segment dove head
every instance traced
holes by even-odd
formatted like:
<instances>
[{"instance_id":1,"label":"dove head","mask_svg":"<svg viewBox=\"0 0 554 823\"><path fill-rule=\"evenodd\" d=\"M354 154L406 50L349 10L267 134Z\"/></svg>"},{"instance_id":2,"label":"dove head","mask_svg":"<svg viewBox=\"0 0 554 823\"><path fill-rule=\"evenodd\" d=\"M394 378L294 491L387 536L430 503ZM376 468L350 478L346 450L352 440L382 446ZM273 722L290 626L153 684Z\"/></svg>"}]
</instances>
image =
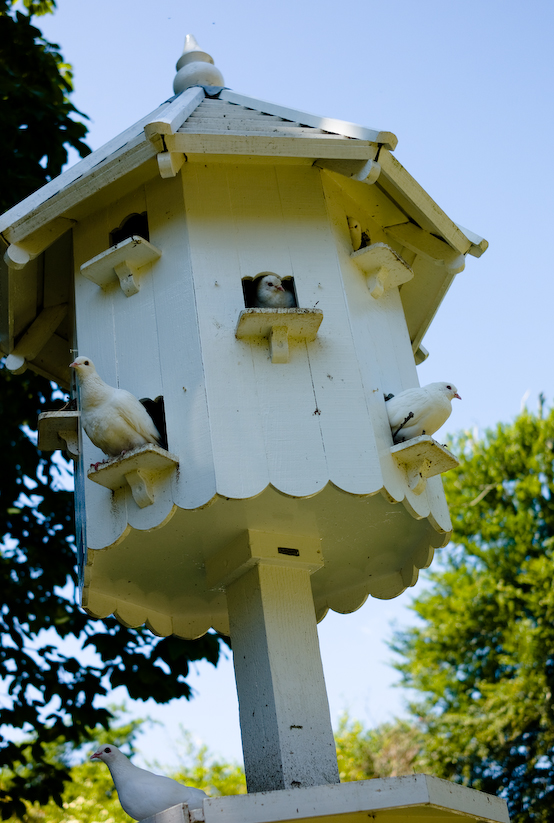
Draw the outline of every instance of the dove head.
<instances>
[{"instance_id":1,"label":"dove head","mask_svg":"<svg viewBox=\"0 0 554 823\"><path fill-rule=\"evenodd\" d=\"M430 384L425 388L438 391L445 393L450 401L454 398L461 399L456 387L453 383L439 382Z\"/></svg>"},{"instance_id":2,"label":"dove head","mask_svg":"<svg viewBox=\"0 0 554 823\"><path fill-rule=\"evenodd\" d=\"M116 746L109 744L105 744L98 749L91 755L90 760L94 760L97 759L109 765L112 762L117 758L124 756Z\"/></svg>"},{"instance_id":3,"label":"dove head","mask_svg":"<svg viewBox=\"0 0 554 823\"><path fill-rule=\"evenodd\" d=\"M82 378L91 374L96 373L96 370L94 364L91 359L84 356L80 356L73 361L70 365L70 368L74 368L81 379Z\"/></svg>"},{"instance_id":4,"label":"dove head","mask_svg":"<svg viewBox=\"0 0 554 823\"><path fill-rule=\"evenodd\" d=\"M258 285L258 290L264 290L269 292L280 291L284 291L284 287L282 286L282 282L280 277L276 275L267 275L261 279Z\"/></svg>"}]
</instances>

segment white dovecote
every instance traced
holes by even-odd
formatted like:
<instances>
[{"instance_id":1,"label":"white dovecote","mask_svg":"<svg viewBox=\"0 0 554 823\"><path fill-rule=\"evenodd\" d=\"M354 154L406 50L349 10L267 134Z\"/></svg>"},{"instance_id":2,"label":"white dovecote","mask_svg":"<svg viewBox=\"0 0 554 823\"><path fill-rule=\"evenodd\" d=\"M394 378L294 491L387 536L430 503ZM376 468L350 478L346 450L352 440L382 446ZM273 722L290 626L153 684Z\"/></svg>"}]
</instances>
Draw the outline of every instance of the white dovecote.
<instances>
[{"instance_id":1,"label":"white dovecote","mask_svg":"<svg viewBox=\"0 0 554 823\"><path fill-rule=\"evenodd\" d=\"M78 466L83 475L88 549L83 599L91 614L126 614L126 622L157 622L164 631L193 637L212 626L228 631L226 596L209 588L204 565L243 531L274 531L280 519L288 523L287 533L320 540L325 564L311 578L316 615L359 608L367 596L394 597L417 580L418 571L449 538L450 522L437 468L445 463L393 447L383 396L417 384L416 363L426 355L420 343L446 289L469 255L480 256L487 242L455 225L392 156L397 140L392 133L301 112L226 90L212 59L190 35L178 64L177 96L0 218L0 231L8 246L6 276L8 307L1 339L7 366L17 371L30 367L68 386L73 349L91 356L104 380L158 404L168 432L164 460L145 449L143 466L127 457L116 468L84 437ZM257 309L250 301L253 281L267 271L276 273L296 292L296 309ZM149 555L149 536L153 529L167 546L167 563L179 562L184 581L168 585L166 570ZM119 571L129 552L142 558L130 588ZM74 442L65 422L48 421L54 444ZM186 535L186 556L174 539Z\"/></svg>"},{"instance_id":2,"label":"white dovecote","mask_svg":"<svg viewBox=\"0 0 554 823\"><path fill-rule=\"evenodd\" d=\"M338 773L315 627L330 609L344 613L358 609L370 595L390 599L416 583L420 571L449 539L451 525L440 476L456 459L430 437L394 446L383 397L418 384L416 364L426 355L421 342L443 296L468 255L479 257L487 242L456 225L395 159L396 138L393 133L294 110L227 90L210 56L188 35L175 80L175 97L0 218L0 233L8 249L1 275L7 302L0 320L0 342L9 369L31 368L68 387L74 352L91 357L104 381L135 393L155 414L164 442L107 460L83 433L79 447L76 411L42 418L43 448L63 447L76 459L78 524L86 539L81 603L95 617L114 615L127 626L148 625L154 633L195 639L212 628L232 635L249 792L338 782ZM296 297L296 308L260 309L251 301L254 281L266 272L276 273Z\"/></svg>"}]
</instances>

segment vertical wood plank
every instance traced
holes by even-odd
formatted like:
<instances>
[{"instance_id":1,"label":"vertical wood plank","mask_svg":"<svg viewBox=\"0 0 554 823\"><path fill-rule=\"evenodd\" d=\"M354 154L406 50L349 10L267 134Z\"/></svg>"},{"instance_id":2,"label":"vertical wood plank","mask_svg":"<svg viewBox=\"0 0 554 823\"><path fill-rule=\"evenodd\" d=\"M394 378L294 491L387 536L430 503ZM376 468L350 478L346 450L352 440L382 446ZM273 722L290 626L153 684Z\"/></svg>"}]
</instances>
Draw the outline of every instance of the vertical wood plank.
<instances>
[{"instance_id":1,"label":"vertical wood plank","mask_svg":"<svg viewBox=\"0 0 554 823\"><path fill-rule=\"evenodd\" d=\"M237 249L237 229L225 167L213 166L205 167L186 164L182 171L191 255L191 260L201 342L217 490L223 496L239 498L253 496L263 490L269 482L263 439L258 420L258 389L253 371L251 345L235 340L235 328L240 310L244 308L239 257Z\"/></svg>"},{"instance_id":2,"label":"vertical wood plank","mask_svg":"<svg viewBox=\"0 0 554 823\"><path fill-rule=\"evenodd\" d=\"M290 358L286 364L271 363L269 344L251 348L258 399L258 424L262 431L270 483L282 492L296 496L310 495L322 489L328 481L328 475L309 360L305 343L289 340ZM239 263L242 272L276 271L280 276L294 275L296 270L290 247L290 238L298 215L284 215L283 210L283 196L290 198L298 195L302 182L294 174L280 185L276 167L233 168L229 173L229 187L233 212L240 229L238 248ZM311 211L307 219L314 219Z\"/></svg>"},{"instance_id":3,"label":"vertical wood plank","mask_svg":"<svg viewBox=\"0 0 554 823\"><path fill-rule=\"evenodd\" d=\"M320 174L316 169L279 167L277 171L280 184L280 197L287 222L287 234L297 289L302 306L321 308L325 315L315 342L308 344L310 366L329 479L341 489L358 494L373 494L381 488L382 480L377 448L352 334L335 241L326 207Z\"/></svg>"},{"instance_id":4,"label":"vertical wood plank","mask_svg":"<svg viewBox=\"0 0 554 823\"><path fill-rule=\"evenodd\" d=\"M205 505L216 494L216 487L198 318L191 263L190 240L183 197L183 183L179 174L176 178L153 180L146 189L152 242L163 251L157 265L154 298L160 358L160 369L170 450L179 456L180 463L178 475L175 479L174 500L180 507L188 509Z\"/></svg>"},{"instance_id":5,"label":"vertical wood plank","mask_svg":"<svg viewBox=\"0 0 554 823\"><path fill-rule=\"evenodd\" d=\"M117 385L113 300L113 289L103 290L80 274L80 265L107 248L108 234L106 215L104 210L87 221L76 224L73 230L75 276L75 306L78 354L91 357L102 379L112 385ZM102 461L106 456L95 447L83 431L82 438L82 456L83 485L87 515L87 541L89 549L103 548L117 540L127 528L127 514L125 505L112 505L112 492L90 481L86 476L90 464Z\"/></svg>"}]
</instances>

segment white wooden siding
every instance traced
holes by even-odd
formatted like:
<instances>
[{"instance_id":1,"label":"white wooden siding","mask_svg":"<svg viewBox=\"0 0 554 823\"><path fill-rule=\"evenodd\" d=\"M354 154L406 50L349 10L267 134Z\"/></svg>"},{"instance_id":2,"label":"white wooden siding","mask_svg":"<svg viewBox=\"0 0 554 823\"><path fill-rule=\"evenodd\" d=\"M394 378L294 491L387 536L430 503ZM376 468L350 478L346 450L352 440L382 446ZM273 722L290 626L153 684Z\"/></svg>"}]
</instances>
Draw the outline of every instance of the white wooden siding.
<instances>
[{"instance_id":1,"label":"white wooden siding","mask_svg":"<svg viewBox=\"0 0 554 823\"><path fill-rule=\"evenodd\" d=\"M85 480L89 550L84 601L93 614L114 612L127 626L147 622L157 633L196 637L212 626L228 632L225 593L207 589L203 562L246 529L276 530L321 538L325 567L311 577L316 611L321 618L329 608L346 613L360 607L369 594L392 598L416 581L419 568L429 564L435 547L445 544L450 526L439 477L431 479L421 496L408 492L405 474L390 457L391 435L382 394L418 383L398 288L392 288L377 300L368 293L365 276L352 259L346 205L324 171L306 166L187 163L176 179L155 179L76 227L74 236L79 354L90 355L106 382L126 388L139 397L164 397L170 451L179 457L179 469L162 479L153 506L137 507L129 490L110 491ZM321 309L324 318L314 342L290 341L290 363L272 364L266 340L237 340L234 331L244 303L242 281L264 270L293 278L300 307ZM148 212L150 240L163 254L140 279L140 292L127 298L118 284L103 289L79 275L79 265L107 248L109 232L131 212ZM104 458L84 437L84 466Z\"/></svg>"}]
</instances>

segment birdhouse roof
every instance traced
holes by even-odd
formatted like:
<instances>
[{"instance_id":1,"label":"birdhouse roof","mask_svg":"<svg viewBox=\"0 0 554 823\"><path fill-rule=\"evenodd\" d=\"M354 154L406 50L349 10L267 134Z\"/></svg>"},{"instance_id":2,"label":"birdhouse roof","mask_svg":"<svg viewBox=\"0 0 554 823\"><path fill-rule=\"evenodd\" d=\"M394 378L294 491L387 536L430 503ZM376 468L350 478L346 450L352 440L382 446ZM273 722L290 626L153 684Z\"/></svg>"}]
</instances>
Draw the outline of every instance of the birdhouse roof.
<instances>
[{"instance_id":1,"label":"birdhouse roof","mask_svg":"<svg viewBox=\"0 0 554 823\"><path fill-rule=\"evenodd\" d=\"M122 178L135 172L134 180L151 176L156 170L153 164L141 173L137 171L163 151L209 154L303 157L313 162L321 157L326 159L371 160L380 146L393 151L398 141L393 133L365 128L355 124L298 111L238 94L228 89L205 89L196 85L177 95L15 206L0 217L0 234L6 244L25 248L32 257L81 218L88 201L92 207L106 199L105 190ZM13 263L19 263L14 249Z\"/></svg>"},{"instance_id":2,"label":"birdhouse roof","mask_svg":"<svg viewBox=\"0 0 554 823\"><path fill-rule=\"evenodd\" d=\"M7 248L1 275L4 303L0 318L0 346L5 355L13 351L22 335L28 334L34 320L40 317L54 328L60 311L44 318L45 304L34 294L28 293L17 271L48 249L82 219L159 174L172 177L184 161L242 158L254 162L288 162L317 166L336 179L351 198L359 202L367 183L374 184L394 207L390 225L384 210L383 227L396 251L410 249L429 263L424 273L402 288L402 298L411 339L416 350L456 272L462 269L465 254L481 256L488 242L453 222L392 155L398 141L393 133L299 111L236 93L226 88L190 86L5 213L0 219L0 234ZM37 371L57 380L61 377L49 363L50 354L41 358L39 351L27 363Z\"/></svg>"}]
</instances>

